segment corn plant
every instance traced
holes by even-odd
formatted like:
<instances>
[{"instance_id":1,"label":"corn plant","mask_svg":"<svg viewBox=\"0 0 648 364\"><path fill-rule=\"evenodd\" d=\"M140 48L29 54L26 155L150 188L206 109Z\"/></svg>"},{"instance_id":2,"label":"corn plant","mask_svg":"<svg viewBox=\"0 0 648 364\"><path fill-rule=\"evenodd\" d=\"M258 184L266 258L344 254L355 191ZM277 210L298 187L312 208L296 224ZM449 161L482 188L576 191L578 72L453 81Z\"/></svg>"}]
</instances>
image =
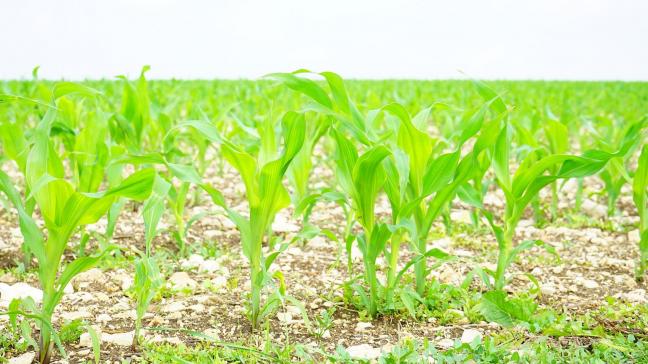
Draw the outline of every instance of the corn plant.
<instances>
[{"instance_id":1,"label":"corn plant","mask_svg":"<svg viewBox=\"0 0 648 364\"><path fill-rule=\"evenodd\" d=\"M569 147L568 142L568 130L566 126L557 120L550 119L545 121L544 130L545 136L548 142L548 149L551 154L563 154L567 152ZM556 180L550 184L551 192L550 212L551 220L554 221L558 218L558 204L559 200L558 191L558 184ZM556 166L549 172L553 174L557 173Z\"/></svg>"},{"instance_id":2,"label":"corn plant","mask_svg":"<svg viewBox=\"0 0 648 364\"><path fill-rule=\"evenodd\" d=\"M499 252L496 271L490 273L495 281L492 287L496 290L502 290L506 283L505 272L518 254L534 246L540 245L552 249L547 245L538 241L525 241L518 244L514 241L516 228L524 213L525 209L536 196L542 188L560 179L579 178L590 176L600 171L607 163L612 158L624 156L630 149L636 139L642 123L637 123L628 132L622 147L619 151L612 153L596 150L587 151L580 156L561 154L552 154L543 149L538 149L528 155L520 164L515 174L511 175L509 168L509 159L511 139L511 130L509 124L505 123L497 138L492 153L492 166L496 179L497 184L505 196L506 209L501 224L497 223L490 212L485 212L498 243Z\"/></svg>"},{"instance_id":3,"label":"corn plant","mask_svg":"<svg viewBox=\"0 0 648 364\"><path fill-rule=\"evenodd\" d=\"M53 344L51 319L55 308L63 296L64 289L75 276L97 264L101 258L108 254L114 247L107 248L95 255L80 257L67 264L62 266L62 256L72 237L82 226L96 222L105 214L115 200L122 197L140 201L145 199L150 192L155 172L151 169L142 170L128 177L119 185L102 192L85 192L78 180L68 181L62 161L50 137L52 127L58 111L56 100L66 94L92 95L95 91L78 85L65 83L55 87L47 110L35 129L31 145L27 154L25 173L25 180L30 192L24 201L5 173L0 174L0 186L18 212L21 231L29 250L35 257L38 263L38 275L43 293L43 304L33 315L39 316L40 337L38 358L40 363L49 363ZM32 199L40 211L47 233L47 238L24 207Z\"/></svg>"},{"instance_id":4,"label":"corn plant","mask_svg":"<svg viewBox=\"0 0 648 364\"><path fill-rule=\"evenodd\" d=\"M145 229L145 251L135 262L135 272L134 287L136 303L136 318L134 335L133 340L133 347L139 344L142 319L151 301L155 296L163 283L163 279L155 259L151 254L152 250L151 245L153 239L157 233L156 229L165 209L165 203L171 184L161 177L156 175L153 185L151 194L148 199L144 202L142 215L143 214Z\"/></svg>"},{"instance_id":5,"label":"corn plant","mask_svg":"<svg viewBox=\"0 0 648 364\"><path fill-rule=\"evenodd\" d=\"M306 137L303 146L295 157L288 171L288 175L289 181L294 190L291 197L294 205L299 207L310 194L308 183L313 166L312 159L313 151L319 140L327 131L330 125L330 119L327 117L316 117L314 121L306 124Z\"/></svg>"},{"instance_id":6,"label":"corn plant","mask_svg":"<svg viewBox=\"0 0 648 364\"><path fill-rule=\"evenodd\" d=\"M459 190L473 174L481 149L478 147L462 158L461 153L462 146L479 131L483 122L483 112L475 113L462 133L457 146L450 153L442 153L438 150L443 148L443 144L436 141L425 132L421 130L427 120L430 109L425 109L413 119L400 104L390 104L383 109L399 119L396 137L396 145L392 146L392 152L396 157L395 168L388 169L388 181L386 190L391 204L394 224L408 226L412 249L418 256L414 261L417 294L424 294L428 273L427 258L432 257L439 259L447 258L447 254L437 249L427 250L427 240L434 221L444 212ZM395 288L397 281L396 270L401 234L393 234L389 254L390 266L388 280L389 291Z\"/></svg>"},{"instance_id":7,"label":"corn plant","mask_svg":"<svg viewBox=\"0 0 648 364\"><path fill-rule=\"evenodd\" d=\"M276 145L274 129L271 123L266 123L266 127L261 129L261 147L257 155L252 155L241 147L221 137L221 155L240 173L246 192L246 197L249 205L248 216L244 216L228 207L221 193L211 186L202 185L215 203L226 211L229 217L237 226L241 235L241 241L243 252L250 264L251 299L249 315L253 328L257 328L261 319L270 313L277 301L271 299L262 306L261 297L263 288L271 282L273 277L268 270L282 249L273 251L273 245L268 255L264 256L262 248L265 237L270 245L272 241L272 223L277 213L290 205L290 197L282 181L291 163L302 147L305 136L305 122L303 114L288 111L282 119L283 150L279 152L270 146ZM214 138L217 131L213 129L201 128Z\"/></svg>"},{"instance_id":8,"label":"corn plant","mask_svg":"<svg viewBox=\"0 0 648 364\"><path fill-rule=\"evenodd\" d=\"M338 180L342 189L351 200L354 215L363 229L362 233L355 236L356 241L363 256L363 261L365 269L365 281L369 287L369 296L366 295L362 287L355 285L355 289L363 300L363 305L367 308L369 315L373 317L377 314L380 291L380 284L377 278L376 260L384 248L391 235L390 227L385 223L377 222L374 212L376 199L385 181L385 172L382 162L391 154L388 148L381 146L374 147L359 156L357 150L351 141L345 137L337 130L333 130L333 134L337 147L337 172ZM347 247L348 254L350 255L351 249Z\"/></svg>"},{"instance_id":9,"label":"corn plant","mask_svg":"<svg viewBox=\"0 0 648 364\"><path fill-rule=\"evenodd\" d=\"M634 138L635 142L625 154L611 159L604 169L598 174L605 186L605 195L607 199L607 212L608 216L613 216L617 211L616 205L618 200L621 195L621 190L626 183L632 183L632 179L628 172L628 167L632 156L634 152L640 145L641 138ZM611 133L614 131L609 140L602 135L600 135L596 138L598 146L602 149L608 151L621 148L623 143L626 142L626 136L628 132L631 132L635 125L631 124L625 128L619 128L614 125L611 125L604 129Z\"/></svg>"},{"instance_id":10,"label":"corn plant","mask_svg":"<svg viewBox=\"0 0 648 364\"><path fill-rule=\"evenodd\" d=\"M648 268L648 145L644 145L641 151L638 162L638 166L633 179L633 199L637 209L640 218L639 225L639 233L640 239L639 244L640 256L636 274L637 280L642 280L645 273Z\"/></svg>"}]
</instances>

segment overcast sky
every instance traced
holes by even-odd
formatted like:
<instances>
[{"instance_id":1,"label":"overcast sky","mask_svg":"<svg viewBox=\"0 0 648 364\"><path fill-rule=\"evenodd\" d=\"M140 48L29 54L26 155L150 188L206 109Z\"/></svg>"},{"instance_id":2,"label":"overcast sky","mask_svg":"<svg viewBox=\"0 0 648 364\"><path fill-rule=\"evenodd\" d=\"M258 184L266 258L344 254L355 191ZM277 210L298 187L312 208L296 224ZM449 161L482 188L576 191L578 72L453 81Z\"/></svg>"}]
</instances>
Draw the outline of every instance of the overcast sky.
<instances>
[{"instance_id":1,"label":"overcast sky","mask_svg":"<svg viewBox=\"0 0 648 364\"><path fill-rule=\"evenodd\" d=\"M93 78L112 78L118 74L136 75L142 65L151 64L151 78L255 78L267 73L307 68L317 71L333 70L348 78L464 78L465 74L475 78L540 79L605 79L648 80L648 0L461 0L431 1L333 0L319 1L297 0L203 0L0 0L0 78L29 78L33 66L41 65L41 77L74 79Z\"/></svg>"}]
</instances>

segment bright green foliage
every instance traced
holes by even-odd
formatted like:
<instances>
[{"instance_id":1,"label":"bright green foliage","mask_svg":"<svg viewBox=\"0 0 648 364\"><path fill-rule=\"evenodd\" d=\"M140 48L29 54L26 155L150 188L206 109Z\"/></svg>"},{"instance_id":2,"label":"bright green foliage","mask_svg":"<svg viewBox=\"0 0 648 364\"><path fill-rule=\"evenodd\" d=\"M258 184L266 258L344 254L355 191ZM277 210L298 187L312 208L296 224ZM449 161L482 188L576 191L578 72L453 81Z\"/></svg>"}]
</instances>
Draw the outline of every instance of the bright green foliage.
<instances>
[{"instance_id":1,"label":"bright green foliage","mask_svg":"<svg viewBox=\"0 0 648 364\"><path fill-rule=\"evenodd\" d=\"M225 209L229 217L237 226L240 232L243 252L250 262L250 277L252 289L250 307L250 317L253 327L257 327L262 317L269 313L261 303L262 289L273 279L268 270L280 251L271 251L274 246L270 245L271 253L265 257L262 252L264 236L270 244L272 241L271 226L276 214L290 204L290 197L282 181L291 163L302 147L305 136L305 120L302 114L289 112L282 118L282 134L285 148L279 153L274 147L274 129L271 123L267 123L261 134L261 149L257 155L250 154L241 147L226 140L222 141L222 153L224 158L239 172L246 191L246 197L249 204L249 216L245 217L227 206L224 198L217 190L210 186L204 186L214 202Z\"/></svg>"},{"instance_id":2,"label":"bright green foliage","mask_svg":"<svg viewBox=\"0 0 648 364\"><path fill-rule=\"evenodd\" d=\"M360 156L352 143L339 132L333 129L333 133L337 146L337 173L342 188L351 199L354 215L363 229L363 233L355 237L362 255L365 269L365 281L368 285L370 290L368 298L360 286L356 286L356 290L359 292L370 315L375 316L378 310L380 287L376 274L376 260L384 248L391 234L390 228L384 223L376 221L374 211L377 197L385 181L385 173L382 163L391 154L385 146L377 146L370 149Z\"/></svg>"},{"instance_id":3,"label":"bright green foliage","mask_svg":"<svg viewBox=\"0 0 648 364\"><path fill-rule=\"evenodd\" d=\"M632 134L634 143L628 146L628 152L622 155L612 158L599 175L605 185L605 192L608 204L608 216L613 216L616 212L616 207L617 201L621 194L622 187L628 183L632 183L632 179L628 173L630 162L635 150L640 146L641 139L639 135L635 135L637 127L637 122L624 127L620 127L616 125L611 125L607 124L602 130L608 134L606 136L600 135L596 138L596 146L602 150L609 152L623 148L623 145L628 143L628 136ZM639 124L646 123L643 119Z\"/></svg>"},{"instance_id":4,"label":"bright green foliage","mask_svg":"<svg viewBox=\"0 0 648 364\"><path fill-rule=\"evenodd\" d=\"M32 198L40 212L47 230L47 239L25 209L25 204L5 173L0 174L0 186L18 212L21 229L28 249L38 261L38 274L43 293L43 303L38 312L41 318L40 328L41 332L39 362L44 363L48 362L51 354L51 318L55 308L62 298L64 289L74 276L92 267L114 248L108 248L95 255L80 257L61 267L62 257L73 234L82 226L94 223L106 214L112 204L119 198L126 198L141 201L145 199L150 192L155 172L151 169L145 169L131 175L118 185L103 192L86 192L87 185L83 185L81 180L71 182L67 180L63 162L55 149L50 137L57 113L55 96L45 114L36 127L27 156L25 172L25 178L30 194L25 200L29 203ZM84 87L76 88L69 84L63 84L62 88L55 87L53 93L60 96L70 93L87 93Z\"/></svg>"},{"instance_id":5,"label":"bright green foliage","mask_svg":"<svg viewBox=\"0 0 648 364\"><path fill-rule=\"evenodd\" d=\"M639 241L640 259L637 271L637 278L642 280L648 265L648 145L644 145L641 151L638 162L638 166L633 179L633 198L640 218L639 227L640 243Z\"/></svg>"},{"instance_id":6,"label":"bright green foliage","mask_svg":"<svg viewBox=\"0 0 648 364\"><path fill-rule=\"evenodd\" d=\"M620 157L628 153L643 123L636 123L634 128L630 129L620 150L614 153L592 150L578 156L563 154L551 154L542 149L537 149L530 153L520 164L514 175L509 172L510 136L509 125L505 123L497 138L493 151L492 164L498 186L504 192L506 207L501 225L497 223L490 213L485 212L498 242L499 254L496 272L491 272L495 281L493 289L502 290L506 283L505 272L516 256L522 251L537 245L537 242L527 241L517 245L514 244L515 230L524 213L525 209L536 196L542 188L560 179L573 178L579 178L593 175L602 169L611 158Z\"/></svg>"},{"instance_id":7,"label":"bright green foliage","mask_svg":"<svg viewBox=\"0 0 648 364\"><path fill-rule=\"evenodd\" d=\"M443 212L456 193L458 188L467 181L479 150L469 153L462 159L461 148L479 129L483 119L479 117L472 121L477 124L477 128L464 129L461 140L456 149L448 153L438 152L444 145L420 129L426 121L431 109L424 109L413 120L400 104L390 104L383 109L396 117L399 122L396 135L396 143L392 147L394 155L402 157L393 158L396 162L389 170L386 190L391 204L394 224L404 226L410 238L412 250L417 253L415 264L416 287L418 295L423 295L428 274L427 257L434 257L441 260L448 255L437 249L427 250L428 236L434 222ZM394 234L389 252L390 262L388 285L392 291L397 285L396 270L401 234Z\"/></svg>"},{"instance_id":8,"label":"bright green foliage","mask_svg":"<svg viewBox=\"0 0 648 364\"><path fill-rule=\"evenodd\" d=\"M645 83L492 82L502 96L482 82L347 81L331 71L313 74L306 70L268 75L272 81L150 81L145 78L146 66L134 82L122 77L117 82L55 83L39 80L3 82L0 86L0 167L0 205L16 211L23 236L24 267L37 260L39 277L45 295L42 308L29 299L11 303L10 327L22 331L26 342L35 346L28 320L16 321L17 314L36 321L41 333L41 362L46 362L57 339L50 318L70 278L110 255L116 223L122 210L139 208L126 200L144 201L145 250L137 253L133 292L136 303L135 344L139 344L142 318L164 281L151 243L165 214L176 224L167 231L177 241L179 258L196 248L186 244L190 225L211 212L203 210L189 217L190 208L206 191L240 229L242 250L250 263L250 318L254 327L288 301L303 310L301 303L289 296L283 274L270 268L276 258L290 244L320 234L338 242L338 262L346 247L349 279L344 286L346 297L372 315L408 312L414 318L431 311L449 311L438 295L439 280L429 278L431 270L453 257L430 246L429 239L444 227L447 235L466 229L478 231L481 215L487 219L498 243L498 259L495 271L475 267L461 289L467 288L478 273L490 290L465 302L466 318L499 322L503 326L534 325L545 319L531 297L506 294L507 271L520 253L535 246L552 249L541 241L518 241L514 232L528 207L533 207L537 223L561 222L557 201L564 181L578 178L576 210L588 193L601 194L613 214L623 186L633 178L633 197L639 213L640 256L636 278L642 278L648 268L647 184L648 154L642 132L646 93ZM202 178L226 175L226 161L241 175L247 202L233 209L229 203L238 196L224 196ZM303 230L285 241L271 232L276 213L291 206L296 219L302 218ZM327 203L339 204L345 215L339 227L319 227L308 219ZM471 206L473 227L462 226L451 219L451 210L461 206L455 197ZM505 209L486 209L484 196L496 190L504 193ZM606 190L592 191L584 188L583 179L599 177ZM84 228L104 216L108 217L105 234ZM61 258L74 243L77 259L65 265ZM350 258L356 243L363 259L360 268ZM544 207L549 205L552 221L543 221ZM539 193L546 187L552 188L550 201ZM634 175L635 150L643 148ZM86 252L86 243L100 246L95 252ZM14 173L22 174L24 181L15 182ZM390 210L377 208L388 201Z\"/></svg>"},{"instance_id":9,"label":"bright green foliage","mask_svg":"<svg viewBox=\"0 0 648 364\"><path fill-rule=\"evenodd\" d=\"M151 301L155 296L163 283L163 279L155 259L151 254L151 243L157 232L156 228L163 214L166 200L171 184L159 176L156 176L154 182L151 195L145 202L143 208L143 213L145 229L145 252L135 262L135 268L134 287L136 302L136 316L134 339L134 344L138 343L140 339L139 335L141 327L141 321Z\"/></svg>"}]
</instances>

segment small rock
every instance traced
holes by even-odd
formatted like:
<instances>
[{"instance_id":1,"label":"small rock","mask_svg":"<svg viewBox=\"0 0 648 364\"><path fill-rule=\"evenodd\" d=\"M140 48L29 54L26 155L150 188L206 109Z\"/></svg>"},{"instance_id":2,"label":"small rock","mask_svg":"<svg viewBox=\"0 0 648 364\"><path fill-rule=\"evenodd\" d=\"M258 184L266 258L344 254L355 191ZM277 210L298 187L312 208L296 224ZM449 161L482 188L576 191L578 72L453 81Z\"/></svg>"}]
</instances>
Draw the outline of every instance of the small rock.
<instances>
[{"instance_id":1,"label":"small rock","mask_svg":"<svg viewBox=\"0 0 648 364\"><path fill-rule=\"evenodd\" d=\"M595 281L587 279L586 279L584 280L583 281L583 286L588 289L595 289L599 287L599 284Z\"/></svg>"},{"instance_id":2,"label":"small rock","mask_svg":"<svg viewBox=\"0 0 648 364\"><path fill-rule=\"evenodd\" d=\"M43 294L42 290L32 287L24 282L20 282L13 285L9 285L4 283L0 283L0 307L8 307L11 301L15 299L21 299L31 297L36 303L40 303L42 300Z\"/></svg>"},{"instance_id":3,"label":"small rock","mask_svg":"<svg viewBox=\"0 0 648 364\"><path fill-rule=\"evenodd\" d=\"M84 347L92 347L92 340L90 334L86 332L87 333L82 333L79 340L79 346Z\"/></svg>"},{"instance_id":4,"label":"small rock","mask_svg":"<svg viewBox=\"0 0 648 364\"><path fill-rule=\"evenodd\" d=\"M272 230L276 232L285 233L292 233L297 232L301 229L297 225L286 220L286 218L282 216L284 215L278 214L274 222L272 224Z\"/></svg>"},{"instance_id":5,"label":"small rock","mask_svg":"<svg viewBox=\"0 0 648 364\"><path fill-rule=\"evenodd\" d=\"M437 342L437 346L444 350L446 350L452 348L454 345L454 341L453 339L445 338Z\"/></svg>"},{"instance_id":6,"label":"small rock","mask_svg":"<svg viewBox=\"0 0 648 364\"><path fill-rule=\"evenodd\" d=\"M363 257L362 253L358 247L354 244L352 247L351 252L351 257L353 262L358 262L362 261Z\"/></svg>"},{"instance_id":7,"label":"small rock","mask_svg":"<svg viewBox=\"0 0 648 364\"><path fill-rule=\"evenodd\" d=\"M381 353L381 350L373 347L368 344L359 344L361 345L356 345L346 348L346 350L352 359L361 360L374 360L380 357Z\"/></svg>"},{"instance_id":8,"label":"small rock","mask_svg":"<svg viewBox=\"0 0 648 364\"><path fill-rule=\"evenodd\" d=\"M226 286L227 284L227 278L223 276L219 276L214 278L210 281L213 287L216 288L221 288Z\"/></svg>"},{"instance_id":9,"label":"small rock","mask_svg":"<svg viewBox=\"0 0 648 364\"><path fill-rule=\"evenodd\" d=\"M199 265L199 270L204 272L211 273L212 273L220 269L220 265L219 262L213 259L209 259L204 261Z\"/></svg>"},{"instance_id":10,"label":"small rock","mask_svg":"<svg viewBox=\"0 0 648 364\"><path fill-rule=\"evenodd\" d=\"M301 309L300 311L299 307L292 305L287 305L286 308L287 311L294 315L300 315L301 313Z\"/></svg>"},{"instance_id":11,"label":"small rock","mask_svg":"<svg viewBox=\"0 0 648 364\"><path fill-rule=\"evenodd\" d=\"M106 323L112 321L112 317L109 315L105 313L100 313L102 314L97 315L95 319L98 322L102 323Z\"/></svg>"},{"instance_id":12,"label":"small rock","mask_svg":"<svg viewBox=\"0 0 648 364\"><path fill-rule=\"evenodd\" d=\"M169 279L169 283L176 289L193 289L197 287L197 282L190 277L186 272L175 272Z\"/></svg>"},{"instance_id":13,"label":"small rock","mask_svg":"<svg viewBox=\"0 0 648 364\"><path fill-rule=\"evenodd\" d=\"M646 303L648 299L646 296L646 291L643 289L635 289L635 290L625 293L621 294L620 297L621 298L629 302L637 304L641 304Z\"/></svg>"},{"instance_id":14,"label":"small rock","mask_svg":"<svg viewBox=\"0 0 648 364\"><path fill-rule=\"evenodd\" d=\"M604 206L596 203L589 199L585 199L582 203L581 207L584 212L588 215L595 218L601 219L607 217L607 208Z\"/></svg>"},{"instance_id":15,"label":"small rock","mask_svg":"<svg viewBox=\"0 0 648 364\"><path fill-rule=\"evenodd\" d=\"M556 293L556 289L554 285L550 283L546 283L541 285L540 291L542 295L548 296L552 295Z\"/></svg>"},{"instance_id":16,"label":"small rock","mask_svg":"<svg viewBox=\"0 0 648 364\"><path fill-rule=\"evenodd\" d=\"M196 254L192 254L189 258L182 261L181 266L182 269L190 269L199 267L204 261L204 258L200 255Z\"/></svg>"},{"instance_id":17,"label":"small rock","mask_svg":"<svg viewBox=\"0 0 648 364\"><path fill-rule=\"evenodd\" d=\"M219 340L219 336L220 332L218 329L212 328L210 328L203 331L203 334L210 338L215 340Z\"/></svg>"},{"instance_id":18,"label":"small rock","mask_svg":"<svg viewBox=\"0 0 648 364\"><path fill-rule=\"evenodd\" d=\"M446 250L450 248L452 241L450 238L446 237L443 237L445 238L438 239L432 242L431 246L438 248L442 250Z\"/></svg>"},{"instance_id":19,"label":"small rock","mask_svg":"<svg viewBox=\"0 0 648 364\"><path fill-rule=\"evenodd\" d=\"M310 247L317 248L326 248L330 246L330 245L324 238L320 236L317 236L307 241L307 243Z\"/></svg>"},{"instance_id":20,"label":"small rock","mask_svg":"<svg viewBox=\"0 0 648 364\"><path fill-rule=\"evenodd\" d=\"M9 272L7 272L0 276L0 282L9 284L17 282L17 280L15 276Z\"/></svg>"},{"instance_id":21,"label":"small rock","mask_svg":"<svg viewBox=\"0 0 648 364\"><path fill-rule=\"evenodd\" d=\"M126 347L132 345L134 334L133 330L132 332L118 333L111 334L105 333L97 332L100 338L100 342L103 344L111 344ZM92 347L92 341L90 335L87 333L83 333L80 338L79 345L83 347Z\"/></svg>"},{"instance_id":22,"label":"small rock","mask_svg":"<svg viewBox=\"0 0 648 364\"><path fill-rule=\"evenodd\" d=\"M461 338L461 342L464 343L471 343L478 339L481 340L483 334L479 331L474 329L467 329L463 331Z\"/></svg>"},{"instance_id":23,"label":"small rock","mask_svg":"<svg viewBox=\"0 0 648 364\"><path fill-rule=\"evenodd\" d=\"M199 313L201 313L205 312L205 306L202 304L198 303L198 304L193 305L189 307L190 310Z\"/></svg>"},{"instance_id":24,"label":"small rock","mask_svg":"<svg viewBox=\"0 0 648 364\"><path fill-rule=\"evenodd\" d=\"M35 352L28 352L24 353L19 356L9 359L8 363L11 364L31 364L33 361L35 357Z\"/></svg>"},{"instance_id":25,"label":"small rock","mask_svg":"<svg viewBox=\"0 0 648 364\"><path fill-rule=\"evenodd\" d=\"M358 322L355 329L356 332L362 332L374 326L369 322Z\"/></svg>"},{"instance_id":26,"label":"small rock","mask_svg":"<svg viewBox=\"0 0 648 364\"><path fill-rule=\"evenodd\" d=\"M64 289L63 292L66 294L71 294L75 292L73 285L70 283L68 283Z\"/></svg>"},{"instance_id":27,"label":"small rock","mask_svg":"<svg viewBox=\"0 0 648 364\"><path fill-rule=\"evenodd\" d=\"M454 255L461 257L471 257L475 254L472 252L467 250L461 249L457 249L453 251Z\"/></svg>"},{"instance_id":28,"label":"small rock","mask_svg":"<svg viewBox=\"0 0 648 364\"><path fill-rule=\"evenodd\" d=\"M469 211L467 210L455 210L450 212L450 218L453 222L457 222L465 224L470 224L472 223L472 219Z\"/></svg>"},{"instance_id":29,"label":"small rock","mask_svg":"<svg viewBox=\"0 0 648 364\"><path fill-rule=\"evenodd\" d=\"M93 268L88 270L77 275L73 280L74 285L77 289L82 286L86 287L92 283L102 283L106 278L104 272L97 268Z\"/></svg>"},{"instance_id":30,"label":"small rock","mask_svg":"<svg viewBox=\"0 0 648 364\"><path fill-rule=\"evenodd\" d=\"M208 229L210 230L206 230L203 232L203 236L209 241L213 241L217 240L221 235L222 237L222 233L220 230Z\"/></svg>"},{"instance_id":31,"label":"small rock","mask_svg":"<svg viewBox=\"0 0 648 364\"><path fill-rule=\"evenodd\" d=\"M278 312L277 315L278 320L282 323L285 324L290 324L292 321L292 314L289 312Z\"/></svg>"},{"instance_id":32,"label":"small rock","mask_svg":"<svg viewBox=\"0 0 648 364\"><path fill-rule=\"evenodd\" d=\"M133 343L134 332L129 332L124 333L106 334L102 334L101 338L102 342L109 343L119 346L129 346Z\"/></svg>"},{"instance_id":33,"label":"small rock","mask_svg":"<svg viewBox=\"0 0 648 364\"><path fill-rule=\"evenodd\" d=\"M61 318L65 320L70 321L91 317L91 313L84 309L82 309L82 310L70 312L65 312L61 314Z\"/></svg>"},{"instance_id":34,"label":"small rock","mask_svg":"<svg viewBox=\"0 0 648 364\"><path fill-rule=\"evenodd\" d=\"M137 316L136 310L134 309L130 309L132 310L128 310L117 312L119 313L114 314L114 318L119 319L135 320Z\"/></svg>"},{"instance_id":35,"label":"small rock","mask_svg":"<svg viewBox=\"0 0 648 364\"><path fill-rule=\"evenodd\" d=\"M168 313L170 313L182 311L186 309L185 305L181 302L177 301L169 304L165 306L164 307L162 311Z\"/></svg>"},{"instance_id":36,"label":"small rock","mask_svg":"<svg viewBox=\"0 0 648 364\"><path fill-rule=\"evenodd\" d=\"M439 275L439 279L441 283L448 284L453 284L458 283L458 281L463 278L451 267L449 266L444 266L441 271Z\"/></svg>"}]
</instances>

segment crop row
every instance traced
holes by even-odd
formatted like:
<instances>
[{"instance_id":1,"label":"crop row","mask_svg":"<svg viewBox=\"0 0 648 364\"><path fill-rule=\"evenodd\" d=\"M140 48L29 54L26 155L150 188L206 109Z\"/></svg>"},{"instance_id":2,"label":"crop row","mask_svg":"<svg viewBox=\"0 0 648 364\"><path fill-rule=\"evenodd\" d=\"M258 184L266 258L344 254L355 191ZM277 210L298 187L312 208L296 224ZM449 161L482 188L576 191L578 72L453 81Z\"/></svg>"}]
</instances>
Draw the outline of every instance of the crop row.
<instances>
[{"instance_id":1,"label":"crop row","mask_svg":"<svg viewBox=\"0 0 648 364\"><path fill-rule=\"evenodd\" d=\"M457 200L473 208L473 224L487 223L496 239L499 251L494 270L476 266L472 273L486 288L480 308L485 318L508 326L528 315L527 307L507 294L507 270L519 254L533 247L554 248L541 241L520 241L516 236L517 225L530 208L540 220L546 206L539 191L549 187L549 220L558 218L558 197L561 186L568 178L580 181L575 207L580 208L584 178L598 175L604 183L610 214L614 214L623 185L630 184L640 220L640 259L637 263L637 279L642 279L648 266L648 147L645 142L646 117L631 114L636 120L619 122L602 114L591 120L581 119L566 107L558 117L547 107L538 113L534 104L521 102L515 106L529 109L521 112L505 102L506 98L482 82L465 83L461 90L474 89L481 99L461 108L441 101L422 107L393 102L375 106L380 97L367 92L357 104L341 78L332 72L314 74L307 71L271 74L262 99L255 93L260 84L240 82L228 95L200 86L176 95L173 83L165 85L152 102L144 70L136 82L123 78L117 91L113 85L38 81L4 85L11 93L0 94L2 159L20 172L24 182L19 185L7 173L0 171L0 188L5 206L14 208L23 238L22 251L26 268L35 264L43 293L42 306L30 299L14 300L7 311L14 326L19 315L36 321L40 332L40 363L49 362L57 336L51 318L70 280L120 249L111 242L117 219L129 200L141 203L146 245L135 262L136 341L140 339L141 319L164 282L151 246L164 213L174 216L173 234L180 256L186 253L186 231L200 216L188 218L184 208L203 190L238 229L243 252L250 265L249 319L255 328L287 300L299 308L304 306L288 293L281 272L270 268L277 257L291 244L271 231L276 214L290 206L306 228L312 208L322 202L339 204L347 216L341 233L313 228L309 234L322 234L344 246L352 272L351 250L356 245L362 255L362 275L348 283L356 304L373 317L403 307L413 315L425 292L430 271L453 256L428 244L430 231L439 220L450 226L449 208ZM202 179L210 164L225 161L237 170L245 189L247 212L232 208L220 190ZM323 188L313 188L316 149L321 148L328 157L323 161L336 171L334 182ZM505 209L490 209L483 200L490 187L504 194ZM84 227L106 217L106 232L93 236ZM385 217L374 213L378 199L386 197L391 212ZM98 251L88 254L85 246L92 237L101 243ZM394 91L393 99L425 99L428 95L400 95ZM66 263L64 253L74 247L76 258ZM413 285L403 283L403 278L413 272ZM378 279L378 272L385 272L386 281ZM412 253L403 261L403 248ZM213 100L221 94L226 101ZM386 266L377 263L382 256Z\"/></svg>"}]
</instances>

